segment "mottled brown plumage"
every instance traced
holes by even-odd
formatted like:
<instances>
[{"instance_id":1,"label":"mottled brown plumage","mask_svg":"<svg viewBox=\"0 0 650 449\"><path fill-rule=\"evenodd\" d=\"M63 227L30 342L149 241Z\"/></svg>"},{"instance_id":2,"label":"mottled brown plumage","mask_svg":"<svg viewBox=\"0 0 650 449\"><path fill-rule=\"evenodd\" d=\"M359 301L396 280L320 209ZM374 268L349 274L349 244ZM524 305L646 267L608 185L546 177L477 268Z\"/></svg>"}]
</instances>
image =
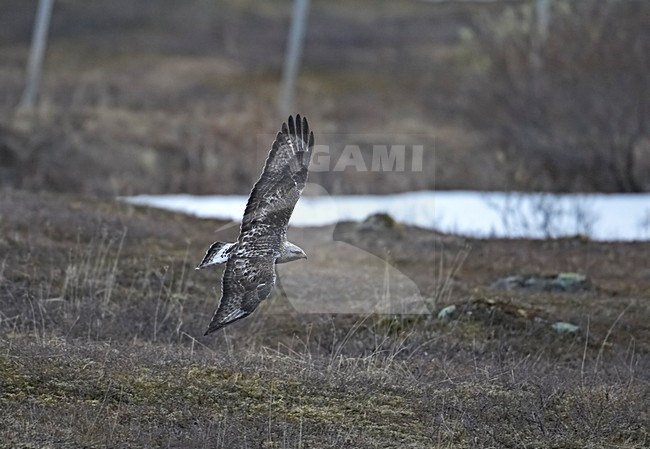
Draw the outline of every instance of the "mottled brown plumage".
<instances>
[{"instance_id":1,"label":"mottled brown plumage","mask_svg":"<svg viewBox=\"0 0 650 449\"><path fill-rule=\"evenodd\" d=\"M237 241L230 246L217 242L211 246L198 268L227 260L222 282L222 295L217 309L207 330L206 335L252 313L263 299L268 297L275 284L275 264L305 257L301 249L286 240L286 233L289 220L306 182L314 140L313 133L309 131L307 120L297 115L295 119L291 116L277 135L265 164L264 170L253 188L248 200ZM215 249L224 248L217 259Z\"/></svg>"}]
</instances>

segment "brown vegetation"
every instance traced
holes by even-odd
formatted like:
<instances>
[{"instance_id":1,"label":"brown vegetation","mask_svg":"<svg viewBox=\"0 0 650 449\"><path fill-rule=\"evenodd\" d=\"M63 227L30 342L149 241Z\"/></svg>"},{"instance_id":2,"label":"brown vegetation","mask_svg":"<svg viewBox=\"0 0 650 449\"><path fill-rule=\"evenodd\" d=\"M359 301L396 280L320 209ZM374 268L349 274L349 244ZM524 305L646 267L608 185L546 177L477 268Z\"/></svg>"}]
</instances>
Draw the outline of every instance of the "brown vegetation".
<instances>
[{"instance_id":1,"label":"brown vegetation","mask_svg":"<svg viewBox=\"0 0 650 449\"><path fill-rule=\"evenodd\" d=\"M368 228L345 222L336 228L291 229L291 238L310 253L310 259L279 275L282 288L298 282L313 289L334 265L343 273L336 283L353 288L361 270L356 258L339 259L337 241L384 258L417 283L432 313L421 315L296 313L291 301L311 302L315 297L284 296L281 289L251 316L210 337L202 337L219 293L220 270L194 272L205 246L215 239L232 239L236 226L214 235L218 223L124 204L70 196L42 195L4 189L0 195L0 447L157 447L525 447L646 447L648 442L650 282L646 261L648 244L596 243L581 239L538 241L471 240L398 225ZM513 273L577 272L585 274L594 287L574 293L550 291L499 291L488 288L494 280ZM581 328L576 334L559 334L549 326L554 321L570 322ZM461 312L445 319L435 317L440 308L454 303Z\"/></svg>"},{"instance_id":2,"label":"brown vegetation","mask_svg":"<svg viewBox=\"0 0 650 449\"><path fill-rule=\"evenodd\" d=\"M0 31L0 448L202 447L393 447L397 448L578 447L645 448L650 443L650 243L602 243L580 238L543 240L474 240L406 226L381 215L363 224L341 223L334 227L290 229L290 239L306 250L310 259L281 267L277 291L252 315L207 338L202 335L217 304L221 270L193 270L211 241L234 239L238 224L204 220L114 201L113 196L140 193L246 193L257 176L278 123L275 105L290 2L144 0L103 2L56 1L40 107L33 111L17 111L35 2L3 1ZM557 9L536 85L529 84L528 31L503 27L530 13L523 1L488 7L406 1L378 2L313 2L296 110L311 118L319 143L333 144L335 160L342 144L385 143L377 140L423 143L427 150L422 173L316 172L310 179L333 193L374 193L433 188L589 190L647 190L643 161L645 97L630 91L647 84L647 60L618 50L621 45L647 48L644 1L554 2ZM491 288L497 280L564 279L584 279L584 289ZM420 290L424 314L371 313L368 306L398 302L411 289ZM363 312L342 313L338 305L364 304ZM549 143L550 137L563 148L576 147L570 158ZM615 20L616 34L601 32ZM566 14L567 4L581 13Z\"/></svg>"},{"instance_id":3,"label":"brown vegetation","mask_svg":"<svg viewBox=\"0 0 650 449\"><path fill-rule=\"evenodd\" d=\"M450 189L585 191L646 191L648 177L647 92L647 1L554 2L550 33L539 54L541 65L532 63L531 7L525 2L482 6L457 4L439 5L404 0L376 6L363 2L315 2L312 7L295 110L311 118L319 143L330 145L334 162L346 144L360 144L365 157L370 157L371 144L423 144L425 149L423 172L319 172L311 178L332 193L378 193L435 188ZM276 103L291 2L268 5L243 0L215 3L158 1L94 3L60 2L55 7L40 106L29 114L16 110L22 88L34 3L13 0L3 3L0 55L0 184L31 189L106 195L144 193L247 193L279 122Z\"/></svg>"},{"instance_id":4,"label":"brown vegetation","mask_svg":"<svg viewBox=\"0 0 650 449\"><path fill-rule=\"evenodd\" d=\"M496 140L507 158L514 162L511 173L513 184L521 188L548 191L640 192L650 190L650 29L648 25L650 5L647 1L553 1L552 17L546 38L534 26L532 6L508 9L504 14L481 21L476 33L470 40L476 47L476 56L487 66L476 74L472 97L476 101L470 111L476 123L481 123Z\"/></svg>"}]
</instances>

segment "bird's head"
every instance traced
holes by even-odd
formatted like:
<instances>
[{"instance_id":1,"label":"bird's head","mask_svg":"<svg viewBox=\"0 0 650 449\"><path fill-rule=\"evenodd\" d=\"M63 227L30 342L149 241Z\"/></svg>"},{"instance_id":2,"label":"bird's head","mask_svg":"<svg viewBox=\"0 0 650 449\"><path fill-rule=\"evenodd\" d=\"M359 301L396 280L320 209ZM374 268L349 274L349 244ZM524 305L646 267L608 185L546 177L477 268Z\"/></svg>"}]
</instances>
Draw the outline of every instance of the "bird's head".
<instances>
[{"instance_id":1,"label":"bird's head","mask_svg":"<svg viewBox=\"0 0 650 449\"><path fill-rule=\"evenodd\" d=\"M305 252L300 248L299 247L297 252L296 253L296 257L297 255L298 259L307 259L307 256Z\"/></svg>"},{"instance_id":2,"label":"bird's head","mask_svg":"<svg viewBox=\"0 0 650 449\"><path fill-rule=\"evenodd\" d=\"M283 249L282 253L279 259L278 258L278 263L281 263L293 261L301 259L305 259L308 257L305 253L301 248L296 245L289 242L286 242Z\"/></svg>"}]
</instances>

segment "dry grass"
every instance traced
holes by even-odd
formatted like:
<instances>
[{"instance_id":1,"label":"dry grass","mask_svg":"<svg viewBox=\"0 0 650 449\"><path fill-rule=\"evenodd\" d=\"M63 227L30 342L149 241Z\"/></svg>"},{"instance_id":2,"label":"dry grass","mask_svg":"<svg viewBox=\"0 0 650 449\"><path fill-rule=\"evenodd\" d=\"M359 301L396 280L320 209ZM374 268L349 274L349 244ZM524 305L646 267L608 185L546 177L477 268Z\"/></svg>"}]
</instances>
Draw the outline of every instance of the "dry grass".
<instances>
[{"instance_id":1,"label":"dry grass","mask_svg":"<svg viewBox=\"0 0 650 449\"><path fill-rule=\"evenodd\" d=\"M428 189L598 191L647 190L648 143L643 130L645 103L641 100L647 81L641 55L648 44L643 19L648 8L643 1L581 2L574 11L556 4L549 41L545 49L544 95L534 94L530 64L530 5L506 2L490 5L435 4L400 0L370 7L368 2L313 2L294 111L310 117L319 144L330 144L335 159L346 144L359 144L358 135L383 133L372 144L417 144L425 146L424 172L395 173L354 171L316 173L311 177L333 194L389 192ZM29 114L16 111L22 89L34 4L18 0L4 1L0 30L0 185L111 196L139 193L247 193L282 118L276 110L291 2L230 1L217 4L200 1L172 2L167 0L82 4L68 0L58 5L50 33L41 105ZM614 40L601 32L619 19L630 26Z\"/></svg>"},{"instance_id":2,"label":"dry grass","mask_svg":"<svg viewBox=\"0 0 650 449\"><path fill-rule=\"evenodd\" d=\"M72 1L58 5L51 30L41 105L29 114L15 111L22 91L33 5L13 0L4 5L0 49L0 184L23 188L88 193L106 196L140 193L247 193L259 173L259 165L248 161L263 162L271 137L285 118L277 114L277 97L291 3L286 1L271 8L259 2L232 1L217 5L203 2L151 2L81 5ZM390 144L392 134L408 136L401 144L419 143L427 148L424 173L318 173L312 178L333 193L362 193L433 188L505 188L484 167L498 167L492 149L485 146L483 136L459 122L453 98L458 92L464 68L454 62L459 29L470 21L464 8L433 8L423 3L415 8L410 0L375 8L370 16L362 5L349 2L314 2L295 110L310 118L319 143L332 145L335 158L346 144L357 144L358 134L385 134L372 144ZM257 142L257 134L267 133L265 141Z\"/></svg>"},{"instance_id":3,"label":"dry grass","mask_svg":"<svg viewBox=\"0 0 650 449\"><path fill-rule=\"evenodd\" d=\"M647 267L648 243L600 243L578 238L542 241L466 239L399 225L364 232L350 222L334 228L290 229L290 238L316 257L290 266L280 276L282 288L249 317L208 338L202 335L218 300L220 271L193 271L206 246L214 240L233 240L237 225L214 235L219 223L88 197L145 192L246 193L259 172L269 141L260 146L255 133L277 131L275 104L290 1L275 7L251 1L205 2L57 2L41 107L27 115L16 114L34 3L12 0L4 3L0 31L0 394L0 447L252 447L283 448L332 447L429 447L452 448L525 447L648 447L650 414L650 278ZM475 61L464 61L459 32L478 12L467 6L435 6L402 0L363 11L368 2L314 2L298 105L317 131L344 140L348 133L402 133L436 145L422 176L345 173L314 174L313 180L335 193L429 188L504 188L504 163L479 132L457 117L466 69L478 70ZM321 313L298 313L293 304L320 305L321 300L376 302L394 299L399 285L392 277L398 269L421 293L431 313L417 315ZM595 288L577 293L497 291L488 288L496 279L513 274L543 276L563 272L584 273ZM549 325L558 319L581 326L576 334L557 334ZM436 313L446 305L457 305L451 320L436 319Z\"/></svg>"},{"instance_id":4,"label":"dry grass","mask_svg":"<svg viewBox=\"0 0 650 449\"><path fill-rule=\"evenodd\" d=\"M357 232L351 223L339 226L335 237L379 255L390 248L391 263L414 279L427 299L455 303L465 312L448 321L433 316L297 314L281 294L269 300L254 315L209 338L201 336L216 303L218 273L192 271L206 243L212 241L215 223L148 209L88 199L4 190L0 198L0 245L3 255L0 296L0 432L3 447L155 447L525 447L644 447L648 445L649 353L648 298L649 284L639 263L648 246L565 241L470 241L410 228ZM531 260L527 270L542 272L581 264L598 289L578 294L488 291L488 280L522 269L519 259ZM295 239L309 251L309 242L326 240L329 230L317 229L292 230ZM334 254L303 265L307 282L318 283L316 274L336 260ZM550 321L559 319L582 325L577 335L559 335L550 329ZM618 274L606 269L619 257L630 262ZM353 282L355 268L346 267L352 277L339 282ZM468 255L458 251L471 245Z\"/></svg>"}]
</instances>

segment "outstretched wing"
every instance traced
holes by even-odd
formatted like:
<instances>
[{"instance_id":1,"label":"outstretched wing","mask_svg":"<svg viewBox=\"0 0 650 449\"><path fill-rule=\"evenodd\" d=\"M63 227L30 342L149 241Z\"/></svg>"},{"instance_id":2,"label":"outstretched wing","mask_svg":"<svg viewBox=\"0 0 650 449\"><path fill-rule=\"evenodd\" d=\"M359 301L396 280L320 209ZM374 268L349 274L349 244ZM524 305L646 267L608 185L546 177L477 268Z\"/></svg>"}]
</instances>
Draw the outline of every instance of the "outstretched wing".
<instances>
[{"instance_id":1,"label":"outstretched wing","mask_svg":"<svg viewBox=\"0 0 650 449\"><path fill-rule=\"evenodd\" d=\"M234 253L226 264L222 282L222 295L218 308L213 317L205 335L215 331L239 319L246 317L256 309L260 302L269 295L275 283L274 260L267 257L236 257Z\"/></svg>"},{"instance_id":2,"label":"outstretched wing","mask_svg":"<svg viewBox=\"0 0 650 449\"><path fill-rule=\"evenodd\" d=\"M255 231L260 224L262 229L279 236L283 236L294 208L306 183L314 140L313 134L309 129L307 119L297 115L294 123L293 116L289 117L288 123L283 123L281 131L277 135L267 159L262 174L254 186L248 200L241 226L241 236L245 236L250 232Z\"/></svg>"},{"instance_id":3,"label":"outstretched wing","mask_svg":"<svg viewBox=\"0 0 650 449\"><path fill-rule=\"evenodd\" d=\"M307 180L309 164L314 141L313 133L309 131L307 120L297 115L295 120L289 116L288 125L284 123L273 144L261 176L254 186L248 200L241 227L239 238L228 259L222 281L222 296L217 310L212 319L206 335L250 314L270 293L275 283L275 260L279 255L285 236L289 220Z\"/></svg>"}]
</instances>

